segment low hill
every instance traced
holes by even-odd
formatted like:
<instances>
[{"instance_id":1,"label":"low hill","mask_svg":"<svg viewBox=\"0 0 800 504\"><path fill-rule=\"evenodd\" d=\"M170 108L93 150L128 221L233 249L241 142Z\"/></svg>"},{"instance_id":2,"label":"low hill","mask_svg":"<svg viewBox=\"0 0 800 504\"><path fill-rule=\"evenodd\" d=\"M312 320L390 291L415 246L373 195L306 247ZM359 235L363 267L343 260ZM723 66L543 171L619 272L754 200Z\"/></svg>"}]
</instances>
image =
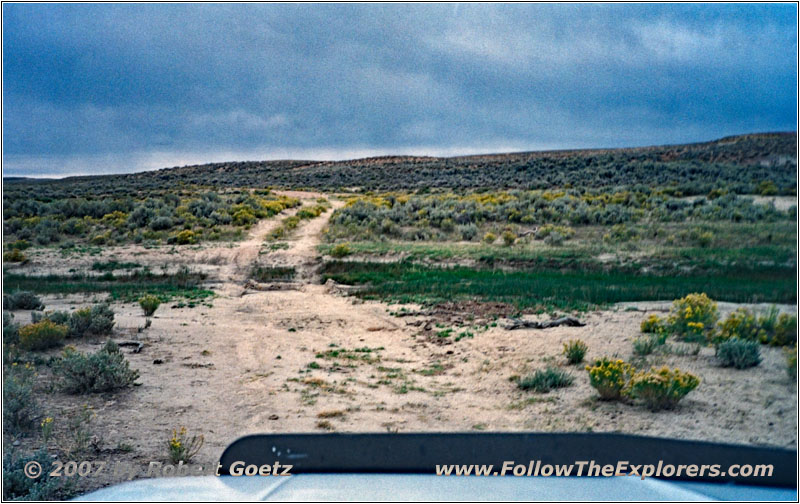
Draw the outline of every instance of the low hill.
<instances>
[{"instance_id":1,"label":"low hill","mask_svg":"<svg viewBox=\"0 0 800 504\"><path fill-rule=\"evenodd\" d=\"M170 168L133 174L95 177L73 177L60 181L81 185L87 184L114 192L115 188L144 189L182 184L193 184L222 187L285 187L333 190L352 188L367 190L422 190L430 188L462 189L503 188L540 189L572 187L590 189L604 188L669 187L685 195L706 193L714 188L724 188L739 193L760 192L759 184L771 182L781 194L794 194L796 183L796 132L751 134L727 137L710 142L633 148L544 151L451 157L387 156L341 161L252 161L217 163Z\"/></svg>"}]
</instances>

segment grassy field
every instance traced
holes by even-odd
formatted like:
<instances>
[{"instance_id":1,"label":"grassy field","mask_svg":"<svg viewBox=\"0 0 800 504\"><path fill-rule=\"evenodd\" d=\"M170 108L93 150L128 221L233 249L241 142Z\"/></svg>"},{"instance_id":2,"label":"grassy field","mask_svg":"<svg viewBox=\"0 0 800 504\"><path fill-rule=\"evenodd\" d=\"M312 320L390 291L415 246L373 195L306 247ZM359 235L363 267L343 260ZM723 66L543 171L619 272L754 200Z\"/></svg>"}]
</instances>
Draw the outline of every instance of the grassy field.
<instances>
[{"instance_id":1,"label":"grassy field","mask_svg":"<svg viewBox=\"0 0 800 504\"><path fill-rule=\"evenodd\" d=\"M323 271L324 279L331 278L340 283L367 285L361 296L405 302L432 303L460 299L508 302L522 309L547 310L584 310L612 303L628 301L667 300L679 298L693 292L705 292L714 299L722 301L757 303L796 303L796 288L791 276L787 282L787 272L784 268L766 267L758 269L732 268L725 273L683 276L634 274L617 271L588 271L579 269L565 270L546 268L524 271L508 271L459 267L448 268L422 265L409 262L389 263L347 262L334 261L326 264Z\"/></svg>"},{"instance_id":2,"label":"grassy field","mask_svg":"<svg viewBox=\"0 0 800 504\"><path fill-rule=\"evenodd\" d=\"M82 275L56 275L32 276L5 272L3 276L3 290L4 294L16 291L27 291L42 294L108 293L111 299L126 302L134 301L147 294L158 296L163 302L177 298L198 301L213 296L213 292L198 286L203 277L196 273L163 274L159 275L138 272L122 275L107 273L98 276Z\"/></svg>"}]
</instances>

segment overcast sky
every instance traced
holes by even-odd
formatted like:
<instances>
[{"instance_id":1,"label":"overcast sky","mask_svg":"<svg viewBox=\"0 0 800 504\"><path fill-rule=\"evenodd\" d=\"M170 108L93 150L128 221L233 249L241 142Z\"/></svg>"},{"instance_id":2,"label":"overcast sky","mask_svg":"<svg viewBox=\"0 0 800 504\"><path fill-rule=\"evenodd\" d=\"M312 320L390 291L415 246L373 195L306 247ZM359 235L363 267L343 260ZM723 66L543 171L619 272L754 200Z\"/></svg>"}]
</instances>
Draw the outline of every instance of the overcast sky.
<instances>
[{"instance_id":1,"label":"overcast sky","mask_svg":"<svg viewBox=\"0 0 800 504\"><path fill-rule=\"evenodd\" d=\"M795 4L660 5L310 4L193 4L3 4L3 174L32 176L122 172L214 161L268 159L344 159L371 155L405 153L441 155L562 148L630 146L708 140L731 134L796 129L797 13Z\"/></svg>"}]
</instances>

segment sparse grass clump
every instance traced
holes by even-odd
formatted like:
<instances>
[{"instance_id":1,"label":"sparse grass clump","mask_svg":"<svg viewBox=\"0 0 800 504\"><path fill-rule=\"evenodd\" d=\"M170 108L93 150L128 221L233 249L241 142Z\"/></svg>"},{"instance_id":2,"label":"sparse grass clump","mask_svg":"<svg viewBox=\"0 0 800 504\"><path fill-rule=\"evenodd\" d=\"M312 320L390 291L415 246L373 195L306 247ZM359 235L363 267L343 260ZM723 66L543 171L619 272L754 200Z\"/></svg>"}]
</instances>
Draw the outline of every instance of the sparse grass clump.
<instances>
[{"instance_id":1,"label":"sparse grass clump","mask_svg":"<svg viewBox=\"0 0 800 504\"><path fill-rule=\"evenodd\" d=\"M19 329L19 345L22 349L29 350L43 350L55 347L61 345L68 334L69 330L67 325L57 324L50 320L42 320L42 321L26 325Z\"/></svg>"},{"instance_id":2,"label":"sparse grass clump","mask_svg":"<svg viewBox=\"0 0 800 504\"><path fill-rule=\"evenodd\" d=\"M640 356L646 356L652 354L656 349L665 344L666 339L666 335L653 334L649 334L644 336L633 339L633 354Z\"/></svg>"},{"instance_id":3,"label":"sparse grass clump","mask_svg":"<svg viewBox=\"0 0 800 504\"><path fill-rule=\"evenodd\" d=\"M720 343L716 348L716 356L723 367L733 367L737 369L744 369L756 366L761 362L760 349L760 344L756 341L752 341L736 338L731 338Z\"/></svg>"},{"instance_id":4,"label":"sparse grass clump","mask_svg":"<svg viewBox=\"0 0 800 504\"><path fill-rule=\"evenodd\" d=\"M650 371L636 373L631 379L630 390L631 397L642 400L647 407L654 411L672 408L684 397L698 386L701 380L689 372L683 372L678 369L671 370L665 366L659 369L654 368Z\"/></svg>"},{"instance_id":5,"label":"sparse grass clump","mask_svg":"<svg viewBox=\"0 0 800 504\"><path fill-rule=\"evenodd\" d=\"M570 340L564 344L563 353L566 357L569 364L578 364L582 362L588 349L587 345L582 340Z\"/></svg>"},{"instance_id":6,"label":"sparse grass clump","mask_svg":"<svg viewBox=\"0 0 800 504\"><path fill-rule=\"evenodd\" d=\"M796 345L792 347L784 347L783 351L786 362L786 366L787 374L792 378L797 378L797 347Z\"/></svg>"},{"instance_id":7,"label":"sparse grass clump","mask_svg":"<svg viewBox=\"0 0 800 504\"><path fill-rule=\"evenodd\" d=\"M69 347L65 349L60 360L55 363L54 368L55 373L59 380L60 387L65 391L73 394L103 392L107 392L131 386L139 376L138 371L130 369L129 363L121 353L118 346L110 340L105 346L94 354L87 354L81 353Z\"/></svg>"},{"instance_id":8,"label":"sparse grass clump","mask_svg":"<svg viewBox=\"0 0 800 504\"><path fill-rule=\"evenodd\" d=\"M145 316L149 317L153 315L160 305L161 301L157 296L151 295L147 295L140 298L138 302L143 311Z\"/></svg>"},{"instance_id":9,"label":"sparse grass clump","mask_svg":"<svg viewBox=\"0 0 800 504\"><path fill-rule=\"evenodd\" d=\"M3 297L3 309L12 310L40 310L44 309L44 304L39 297L32 292L28 291L17 291Z\"/></svg>"},{"instance_id":10,"label":"sparse grass clump","mask_svg":"<svg viewBox=\"0 0 800 504\"><path fill-rule=\"evenodd\" d=\"M590 379L591 386L596 389L602 400L616 400L621 398L627 387L632 376L636 371L634 367L626 363L620 359L612 360L605 358L597 360L590 366L586 366Z\"/></svg>"},{"instance_id":11,"label":"sparse grass clump","mask_svg":"<svg viewBox=\"0 0 800 504\"><path fill-rule=\"evenodd\" d=\"M168 456L171 463L176 464L183 462L184 464L189 463L202 447L204 443L204 435L197 435L189 436L185 427L179 429L173 430L173 434L167 444L168 452Z\"/></svg>"},{"instance_id":12,"label":"sparse grass clump","mask_svg":"<svg viewBox=\"0 0 800 504\"><path fill-rule=\"evenodd\" d=\"M571 386L575 380L569 373L554 367L550 366L542 370L538 370L526 377L522 378L518 381L518 387L523 390L531 390L541 393L546 393L554 389Z\"/></svg>"}]
</instances>

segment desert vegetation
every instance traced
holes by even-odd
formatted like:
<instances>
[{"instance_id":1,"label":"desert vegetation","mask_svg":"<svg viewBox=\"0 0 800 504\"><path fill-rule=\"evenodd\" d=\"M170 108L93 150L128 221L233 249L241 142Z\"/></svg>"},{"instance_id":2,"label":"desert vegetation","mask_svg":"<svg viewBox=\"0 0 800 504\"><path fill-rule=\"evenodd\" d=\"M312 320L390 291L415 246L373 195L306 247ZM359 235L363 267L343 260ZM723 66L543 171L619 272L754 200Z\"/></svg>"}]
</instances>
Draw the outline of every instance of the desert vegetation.
<instances>
[{"instance_id":1,"label":"desert vegetation","mask_svg":"<svg viewBox=\"0 0 800 504\"><path fill-rule=\"evenodd\" d=\"M797 290L794 134L746 135L702 144L634 149L529 153L451 158L393 157L337 162L252 162L182 167L132 175L6 181L4 188L3 357L4 442L4 497L61 498L120 479L25 479L20 470L29 460L145 460L208 464L236 437L251 432L431 431L436 430L619 431L649 435L782 446L796 442Z\"/></svg>"}]
</instances>

